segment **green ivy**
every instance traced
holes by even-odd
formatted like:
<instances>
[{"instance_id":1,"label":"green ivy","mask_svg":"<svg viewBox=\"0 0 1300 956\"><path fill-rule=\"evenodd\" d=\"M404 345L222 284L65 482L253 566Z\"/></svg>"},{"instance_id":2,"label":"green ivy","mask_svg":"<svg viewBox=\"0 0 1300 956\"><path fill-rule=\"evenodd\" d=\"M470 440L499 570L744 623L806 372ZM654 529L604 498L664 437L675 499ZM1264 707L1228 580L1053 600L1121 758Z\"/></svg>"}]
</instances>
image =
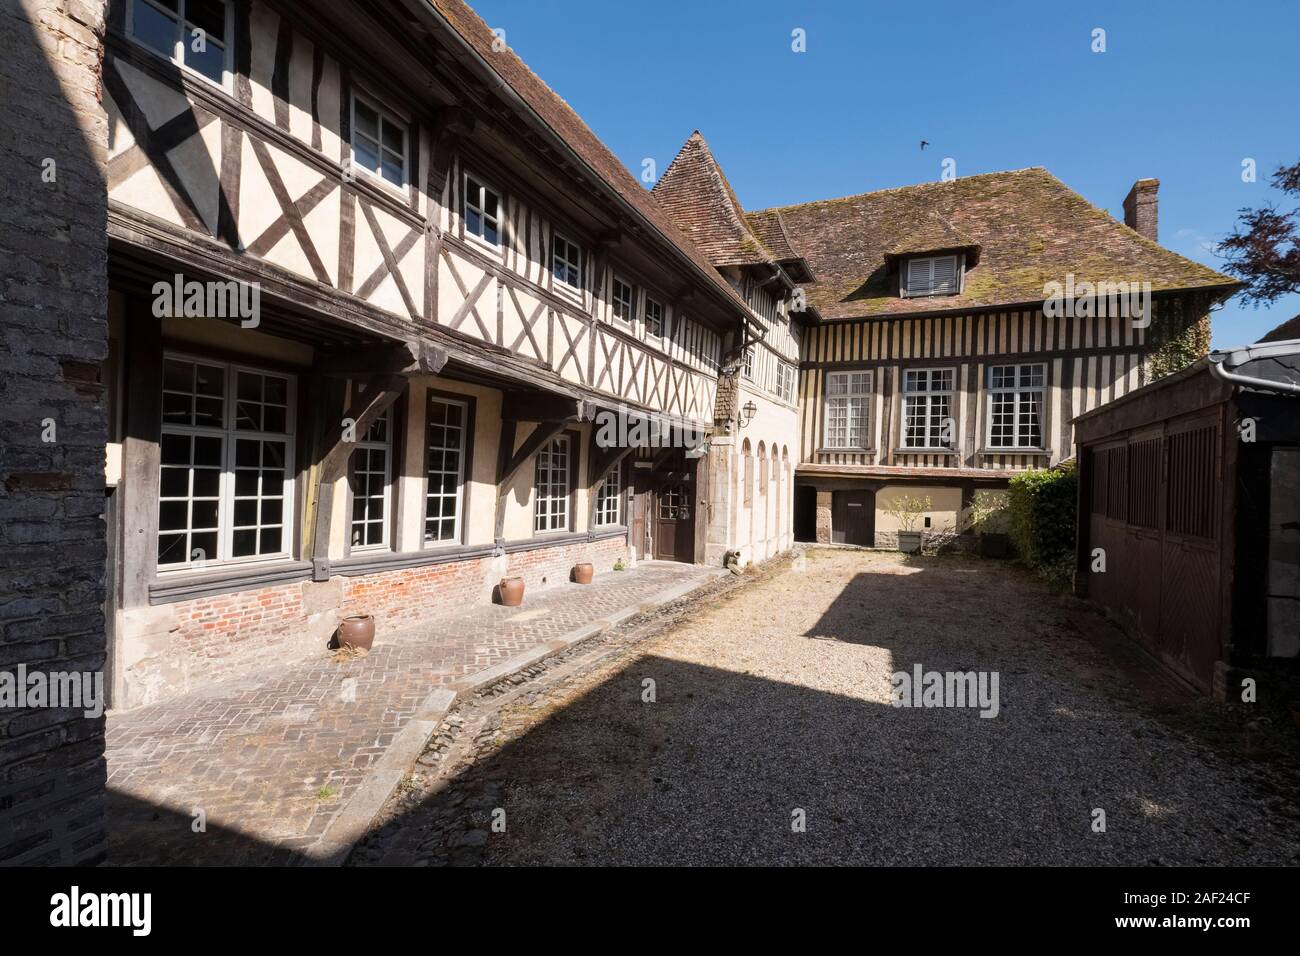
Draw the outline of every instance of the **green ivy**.
<instances>
[{"instance_id":1,"label":"green ivy","mask_svg":"<svg viewBox=\"0 0 1300 956\"><path fill-rule=\"evenodd\" d=\"M1183 369L1208 354L1210 342L1210 318L1208 312L1209 302L1202 297L1193 296L1163 302L1155 309L1148 335L1148 342L1151 346L1148 365L1153 381Z\"/></svg>"},{"instance_id":2,"label":"green ivy","mask_svg":"<svg viewBox=\"0 0 1300 956\"><path fill-rule=\"evenodd\" d=\"M1077 515L1077 474L1072 460L1054 469L1029 471L1010 479L1008 499L1008 533L1023 562L1036 572L1059 586L1069 586L1072 580L1075 558Z\"/></svg>"}]
</instances>

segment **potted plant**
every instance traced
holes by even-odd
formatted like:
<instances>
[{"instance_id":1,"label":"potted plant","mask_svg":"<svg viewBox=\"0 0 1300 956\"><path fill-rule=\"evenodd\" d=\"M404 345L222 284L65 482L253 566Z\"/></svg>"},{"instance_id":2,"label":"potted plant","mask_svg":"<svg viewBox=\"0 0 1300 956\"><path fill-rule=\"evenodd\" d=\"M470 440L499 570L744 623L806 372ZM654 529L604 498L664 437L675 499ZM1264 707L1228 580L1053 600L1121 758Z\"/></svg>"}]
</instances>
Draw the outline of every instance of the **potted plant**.
<instances>
[{"instance_id":1,"label":"potted plant","mask_svg":"<svg viewBox=\"0 0 1300 956\"><path fill-rule=\"evenodd\" d=\"M573 569L572 576L574 582L580 584L586 585L591 583L594 575L594 568L592 563L588 562L576 564Z\"/></svg>"},{"instance_id":2,"label":"potted plant","mask_svg":"<svg viewBox=\"0 0 1300 956\"><path fill-rule=\"evenodd\" d=\"M521 605L524 595L525 585L523 577L514 576L501 579L498 586L498 592L500 604L509 607L513 607Z\"/></svg>"},{"instance_id":3,"label":"potted plant","mask_svg":"<svg viewBox=\"0 0 1300 956\"><path fill-rule=\"evenodd\" d=\"M369 650L373 645L375 634L375 624L373 616L366 614L358 614L344 617L338 626L336 633L336 642L340 648L347 648L355 650Z\"/></svg>"},{"instance_id":4,"label":"potted plant","mask_svg":"<svg viewBox=\"0 0 1300 956\"><path fill-rule=\"evenodd\" d=\"M921 550L924 533L915 529L917 523L927 511L932 510L932 500L927 496L917 496L904 494L896 497L890 507L885 509L885 513L895 518L899 525L897 535L899 551L905 553L916 553Z\"/></svg>"},{"instance_id":5,"label":"potted plant","mask_svg":"<svg viewBox=\"0 0 1300 956\"><path fill-rule=\"evenodd\" d=\"M997 492L982 491L975 494L967 516L967 529L973 531L977 537L977 551L981 556L1000 559L1008 556L1010 552L1010 544L1007 532L1007 500L1005 495Z\"/></svg>"}]
</instances>

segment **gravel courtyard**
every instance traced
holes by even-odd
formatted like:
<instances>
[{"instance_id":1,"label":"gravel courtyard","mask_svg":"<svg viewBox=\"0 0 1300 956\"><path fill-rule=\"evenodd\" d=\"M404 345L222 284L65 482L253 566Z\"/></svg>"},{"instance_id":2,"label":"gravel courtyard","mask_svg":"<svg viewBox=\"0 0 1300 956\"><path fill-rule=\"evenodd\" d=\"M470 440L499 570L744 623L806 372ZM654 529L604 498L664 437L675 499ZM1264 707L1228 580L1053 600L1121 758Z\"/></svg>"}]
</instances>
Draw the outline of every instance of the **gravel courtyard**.
<instances>
[{"instance_id":1,"label":"gravel courtyard","mask_svg":"<svg viewBox=\"0 0 1300 956\"><path fill-rule=\"evenodd\" d=\"M716 586L708 598L626 626L462 706L389 805L386 821L351 855L353 864L1295 864L1300 862L1300 821L1285 772L1270 764L1233 759L1151 715L1155 706L1196 714L1206 708L1136 659L1117 630L1079 600L1052 592L1009 565L963 558L909 558L883 553L814 548L800 558ZM977 709L892 707L890 675L920 664L925 670L998 672L1000 710L994 719L981 718ZM1105 832L1094 830L1095 809L1105 811Z\"/></svg>"}]
</instances>

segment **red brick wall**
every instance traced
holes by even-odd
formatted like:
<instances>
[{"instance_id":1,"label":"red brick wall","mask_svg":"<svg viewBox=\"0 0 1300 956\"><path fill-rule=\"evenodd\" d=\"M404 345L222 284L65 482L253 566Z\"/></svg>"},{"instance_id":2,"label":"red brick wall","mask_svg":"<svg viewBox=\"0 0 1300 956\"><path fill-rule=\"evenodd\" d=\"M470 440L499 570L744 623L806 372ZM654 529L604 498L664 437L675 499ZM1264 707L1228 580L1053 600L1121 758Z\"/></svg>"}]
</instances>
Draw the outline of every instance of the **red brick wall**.
<instances>
[{"instance_id":1,"label":"red brick wall","mask_svg":"<svg viewBox=\"0 0 1300 956\"><path fill-rule=\"evenodd\" d=\"M127 707L151 702L257 668L301 659L323 652L340 616L367 612L375 616L379 634L417 624L427 616L489 602L498 581L505 576L523 576L529 596L568 580L574 563L590 561L598 573L611 570L616 561L627 558L626 538L618 537L592 542L581 541L506 555L350 576L336 574L329 582L298 581L255 589L207 596L150 609L164 619L154 623L153 653L127 669Z\"/></svg>"}]
</instances>

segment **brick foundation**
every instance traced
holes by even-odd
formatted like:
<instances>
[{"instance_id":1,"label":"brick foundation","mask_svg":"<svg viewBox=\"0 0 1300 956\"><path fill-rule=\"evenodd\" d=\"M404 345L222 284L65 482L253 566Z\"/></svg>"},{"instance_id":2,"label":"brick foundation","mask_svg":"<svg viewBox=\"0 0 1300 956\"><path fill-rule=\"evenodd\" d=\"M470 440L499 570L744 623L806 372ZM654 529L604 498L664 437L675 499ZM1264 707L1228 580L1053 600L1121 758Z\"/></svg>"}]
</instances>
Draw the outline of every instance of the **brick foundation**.
<instances>
[{"instance_id":1,"label":"brick foundation","mask_svg":"<svg viewBox=\"0 0 1300 956\"><path fill-rule=\"evenodd\" d=\"M598 574L610 571L618 560L628 561L629 555L624 536L592 541L579 541L496 556L353 575L335 573L327 582L298 581L142 608L124 615L126 708L151 703L262 667L299 660L324 650L342 615L365 613L375 616L378 636L419 623L431 614L492 601L496 584L505 576L523 576L527 595L568 580L574 563L591 562Z\"/></svg>"}]
</instances>

